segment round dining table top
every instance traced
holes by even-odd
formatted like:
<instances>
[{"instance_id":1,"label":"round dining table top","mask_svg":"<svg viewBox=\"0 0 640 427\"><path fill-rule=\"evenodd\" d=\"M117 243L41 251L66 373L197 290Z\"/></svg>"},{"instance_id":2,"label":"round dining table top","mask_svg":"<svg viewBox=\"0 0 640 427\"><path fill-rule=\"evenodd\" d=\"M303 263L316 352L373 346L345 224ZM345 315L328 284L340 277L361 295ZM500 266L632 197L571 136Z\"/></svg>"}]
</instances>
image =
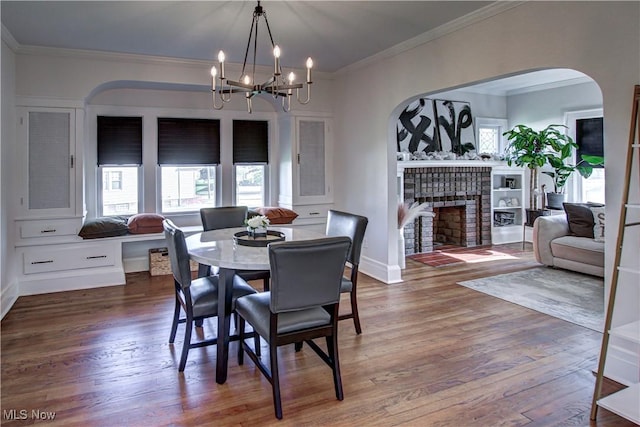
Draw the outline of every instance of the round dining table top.
<instances>
[{"instance_id":1,"label":"round dining table top","mask_svg":"<svg viewBox=\"0 0 640 427\"><path fill-rule=\"evenodd\" d=\"M246 231L246 227L236 227L207 231L191 235L186 238L187 249L191 258L201 264L216 266L222 268L241 270L268 270L270 267L267 247L257 247L238 244L234 239L234 235L239 232ZM268 229L284 233L285 241L308 240L327 237L324 234L297 227L274 227Z\"/></svg>"}]
</instances>

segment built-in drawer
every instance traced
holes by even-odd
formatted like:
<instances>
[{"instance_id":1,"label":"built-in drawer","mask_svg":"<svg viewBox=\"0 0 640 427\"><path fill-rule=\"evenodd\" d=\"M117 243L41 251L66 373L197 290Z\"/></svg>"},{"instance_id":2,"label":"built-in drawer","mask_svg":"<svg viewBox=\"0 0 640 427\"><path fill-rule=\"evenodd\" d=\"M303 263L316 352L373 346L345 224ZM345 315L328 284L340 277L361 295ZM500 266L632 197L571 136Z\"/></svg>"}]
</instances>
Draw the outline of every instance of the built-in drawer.
<instances>
[{"instance_id":1,"label":"built-in drawer","mask_svg":"<svg viewBox=\"0 0 640 427\"><path fill-rule=\"evenodd\" d=\"M320 205L297 205L294 209L300 219L319 218L326 218L328 214L328 210L333 206L325 203Z\"/></svg>"},{"instance_id":2,"label":"built-in drawer","mask_svg":"<svg viewBox=\"0 0 640 427\"><path fill-rule=\"evenodd\" d=\"M24 274L42 273L47 272L111 266L115 265L115 244L81 244L79 245L59 245L48 247L31 248L25 251L23 260Z\"/></svg>"},{"instance_id":3,"label":"built-in drawer","mask_svg":"<svg viewBox=\"0 0 640 427\"><path fill-rule=\"evenodd\" d=\"M72 235L77 235L82 221L74 218L72 219L60 219L42 220L18 221L20 236L21 239Z\"/></svg>"}]
</instances>

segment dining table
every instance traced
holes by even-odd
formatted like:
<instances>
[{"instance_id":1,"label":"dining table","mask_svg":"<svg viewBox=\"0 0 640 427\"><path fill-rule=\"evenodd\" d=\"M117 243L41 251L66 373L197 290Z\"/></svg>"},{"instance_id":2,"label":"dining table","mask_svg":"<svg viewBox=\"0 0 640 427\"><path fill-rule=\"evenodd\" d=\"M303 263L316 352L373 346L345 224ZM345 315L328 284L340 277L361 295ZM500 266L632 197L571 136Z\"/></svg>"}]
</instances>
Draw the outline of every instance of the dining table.
<instances>
[{"instance_id":1,"label":"dining table","mask_svg":"<svg viewBox=\"0 0 640 427\"><path fill-rule=\"evenodd\" d=\"M236 270L270 270L268 251L268 246L249 246L237 242L235 234L246 234L246 227L238 227L213 230L196 233L186 238L187 249L191 259L201 264L219 267L217 335L216 383L221 384L226 383L228 364L228 358L230 335L230 323L232 308L232 294L233 280ZM285 241L309 240L326 237L325 234L294 226L292 227L269 227L269 231L281 233Z\"/></svg>"}]
</instances>

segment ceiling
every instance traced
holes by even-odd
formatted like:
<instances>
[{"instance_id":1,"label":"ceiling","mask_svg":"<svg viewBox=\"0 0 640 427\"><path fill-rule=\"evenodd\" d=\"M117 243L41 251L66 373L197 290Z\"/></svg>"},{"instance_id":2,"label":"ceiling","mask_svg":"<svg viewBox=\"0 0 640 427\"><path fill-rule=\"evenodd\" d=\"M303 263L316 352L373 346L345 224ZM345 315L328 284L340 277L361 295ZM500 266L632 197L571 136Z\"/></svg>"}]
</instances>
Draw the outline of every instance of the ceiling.
<instances>
[{"instance_id":1,"label":"ceiling","mask_svg":"<svg viewBox=\"0 0 640 427\"><path fill-rule=\"evenodd\" d=\"M20 45L93 50L213 61L222 48L231 62L243 62L253 11L257 3L253 1L1 1L1 22ZM281 65L302 68L307 57L314 57L315 69L332 72L482 8L492 3L487 1L263 1L262 5L268 18L274 40L282 49ZM264 23L261 19L259 41L263 41L264 48L259 50L258 62L267 65L273 62Z\"/></svg>"},{"instance_id":2,"label":"ceiling","mask_svg":"<svg viewBox=\"0 0 640 427\"><path fill-rule=\"evenodd\" d=\"M145 55L209 61L213 62L219 50L224 50L230 62L243 63L255 1L13 1L1 0L0 13L4 36L8 31L19 47L47 47ZM493 2L483 1L262 1L274 39L282 50L281 63L283 67L302 68L308 55L314 59L314 69L326 72L333 72L428 32L435 32L444 25L492 6ZM472 89L480 93L507 94L542 86L550 82L572 84L583 74L558 70L549 71L484 83ZM261 21L257 63L270 66L273 62L264 21Z\"/></svg>"}]
</instances>

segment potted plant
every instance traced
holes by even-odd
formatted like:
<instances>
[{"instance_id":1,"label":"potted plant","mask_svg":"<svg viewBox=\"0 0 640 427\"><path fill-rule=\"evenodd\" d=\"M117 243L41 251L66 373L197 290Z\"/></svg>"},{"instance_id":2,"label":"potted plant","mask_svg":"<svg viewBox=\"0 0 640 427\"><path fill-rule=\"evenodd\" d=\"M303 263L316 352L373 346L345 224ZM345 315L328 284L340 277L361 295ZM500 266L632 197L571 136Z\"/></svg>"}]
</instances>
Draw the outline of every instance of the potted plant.
<instances>
[{"instance_id":1,"label":"potted plant","mask_svg":"<svg viewBox=\"0 0 640 427\"><path fill-rule=\"evenodd\" d=\"M539 169L548 162L548 154L554 151L563 155L568 151L569 155L575 144L571 138L558 129L565 126L552 124L540 131L536 131L526 125L518 125L503 134L510 142L505 152L505 157L509 166L514 165L528 168L530 173L529 188L529 207L526 211L527 215L526 224L531 225L538 216L549 214L551 212L539 207L539 199L540 193L538 189L539 181Z\"/></svg>"}]
</instances>

